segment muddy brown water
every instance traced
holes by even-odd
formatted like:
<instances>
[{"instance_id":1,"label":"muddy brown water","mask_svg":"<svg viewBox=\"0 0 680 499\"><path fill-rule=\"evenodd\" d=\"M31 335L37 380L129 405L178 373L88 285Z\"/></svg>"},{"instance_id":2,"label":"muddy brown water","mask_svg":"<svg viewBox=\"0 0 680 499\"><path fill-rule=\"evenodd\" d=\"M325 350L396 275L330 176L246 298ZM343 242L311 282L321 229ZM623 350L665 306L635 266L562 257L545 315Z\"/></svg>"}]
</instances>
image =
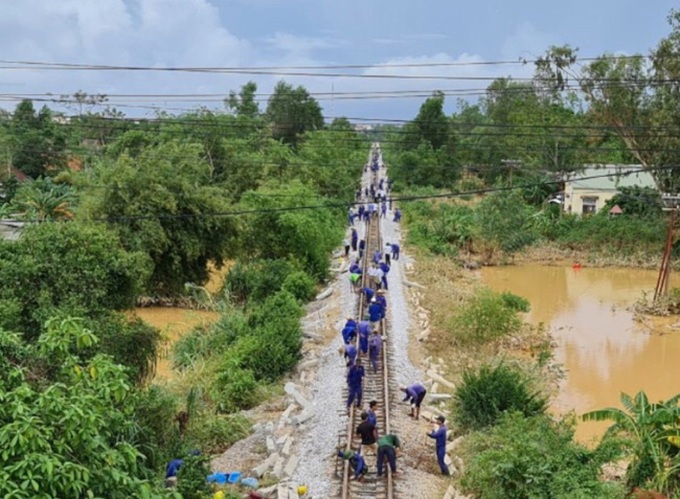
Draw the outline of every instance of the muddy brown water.
<instances>
[{"instance_id":1,"label":"muddy brown water","mask_svg":"<svg viewBox=\"0 0 680 499\"><path fill-rule=\"evenodd\" d=\"M136 315L149 324L159 329L164 337L165 342L157 361L155 380L169 380L173 374L170 356L172 345L183 336L191 331L194 327L211 323L217 321L220 315L218 312L202 311L168 307L145 307L134 310Z\"/></svg>"},{"instance_id":2,"label":"muddy brown water","mask_svg":"<svg viewBox=\"0 0 680 499\"><path fill-rule=\"evenodd\" d=\"M495 291L509 291L529 299L532 308L526 319L535 324L544 323L551 330L557 343L555 358L567 372L553 403L553 410L559 414L573 411L577 414L606 407L620 407L619 396L622 391L632 395L643 389L654 402L680 393L680 380L676 372L680 350L680 317L658 319L646 318L637 322L629 308L645 292L653 292L658 272L632 269L606 269L535 266L483 268L482 274L484 283ZM576 435L580 441L592 443L608 427L607 423L579 422Z\"/></svg>"},{"instance_id":3,"label":"muddy brown water","mask_svg":"<svg viewBox=\"0 0 680 499\"><path fill-rule=\"evenodd\" d=\"M218 320L220 316L218 312L201 311L172 307L140 307L135 309L135 315L160 330L165 340L157 361L155 380L167 380L172 378L173 372L170 356L172 347L174 343L197 326L209 324ZM205 284L205 289L212 295L216 295L221 288L224 278L234 262L228 260L221 269L217 269L213 264L209 262L210 276L209 282Z\"/></svg>"}]
</instances>

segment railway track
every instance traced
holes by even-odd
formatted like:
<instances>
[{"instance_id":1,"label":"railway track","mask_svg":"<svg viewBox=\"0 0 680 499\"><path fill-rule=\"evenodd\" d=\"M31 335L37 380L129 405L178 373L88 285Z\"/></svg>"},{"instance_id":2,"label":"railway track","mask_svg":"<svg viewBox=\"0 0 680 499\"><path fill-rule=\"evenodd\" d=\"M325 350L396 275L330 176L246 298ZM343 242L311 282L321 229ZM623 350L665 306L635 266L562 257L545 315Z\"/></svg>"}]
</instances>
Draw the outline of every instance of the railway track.
<instances>
[{"instance_id":1,"label":"railway track","mask_svg":"<svg viewBox=\"0 0 680 499\"><path fill-rule=\"evenodd\" d=\"M385 318L379 324L379 332L386 341L383 346L377 372L374 373L367 359L364 363L366 373L363 382L363 396L362 405L365 407L369 401L374 400L378 402L377 418L379 435L391 433L389 406L390 398L389 387L390 383L389 366L388 330ZM336 467L336 475L342 479L340 498L345 499L366 499L371 498L390 499L394 497L393 477L387 462L385 462L385 476L378 478L375 463L375 456L369 455L367 462L370 470L362 482L351 480L353 474L348 461L339 461ZM366 247L362 264L362 287L371 287L370 279L367 271L372 260L372 256L376 250L383 251L380 229L380 216L377 214L367 222L365 231ZM347 427L339 439L339 443L347 450L359 451L361 439L355 433L363 408L357 408L353 406L349 412ZM359 294L357 319L362 320L368 308L364 294ZM379 172L370 173L371 182L377 185ZM347 397L347 387L342 394Z\"/></svg>"}]
</instances>

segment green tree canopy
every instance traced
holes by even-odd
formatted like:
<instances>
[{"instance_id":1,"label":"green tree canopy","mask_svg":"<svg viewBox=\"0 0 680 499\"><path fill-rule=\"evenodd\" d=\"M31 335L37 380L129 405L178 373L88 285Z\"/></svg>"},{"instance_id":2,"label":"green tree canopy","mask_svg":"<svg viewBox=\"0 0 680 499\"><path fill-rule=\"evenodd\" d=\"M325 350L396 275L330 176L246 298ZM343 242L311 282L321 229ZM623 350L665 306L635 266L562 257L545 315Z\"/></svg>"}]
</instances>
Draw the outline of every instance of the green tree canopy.
<instances>
[{"instance_id":1,"label":"green tree canopy","mask_svg":"<svg viewBox=\"0 0 680 499\"><path fill-rule=\"evenodd\" d=\"M308 91L302 86L295 88L290 84L280 80L275 87L272 95L269 99L266 111L266 115L272 126L272 133L274 138L282 141L294 147L298 146L302 134L308 131L321 129L324 125L324 121L321 108L317 101L309 95Z\"/></svg>"},{"instance_id":2,"label":"green tree canopy","mask_svg":"<svg viewBox=\"0 0 680 499\"><path fill-rule=\"evenodd\" d=\"M202 157L202 147L197 144L186 144L175 140L152 147L145 148L136 159L124 154L114 161L105 160L100 163L92 176L92 183L83 196L83 206L90 217L106 219L119 234L127 249L146 253L154 266L149 283L149 291L162 295L181 293L185 283L190 282L201 285L207 281L209 276L207 265L210 260L218 266L232 253L234 233L234 219L226 215L230 208L226 190L211 184L211 167Z\"/></svg>"}]
</instances>

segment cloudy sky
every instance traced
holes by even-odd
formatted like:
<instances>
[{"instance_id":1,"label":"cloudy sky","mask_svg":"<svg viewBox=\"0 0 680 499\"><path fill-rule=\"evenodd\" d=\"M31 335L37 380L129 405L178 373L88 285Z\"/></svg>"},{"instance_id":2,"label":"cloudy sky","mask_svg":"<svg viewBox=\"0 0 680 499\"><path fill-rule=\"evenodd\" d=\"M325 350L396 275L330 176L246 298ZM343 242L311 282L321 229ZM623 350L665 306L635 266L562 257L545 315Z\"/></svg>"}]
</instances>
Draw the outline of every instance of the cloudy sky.
<instances>
[{"instance_id":1,"label":"cloudy sky","mask_svg":"<svg viewBox=\"0 0 680 499\"><path fill-rule=\"evenodd\" d=\"M263 102L278 78L304 85L319 97L326 115L378 119L409 119L416 113L423 97L397 98L374 98L378 92L479 90L485 88L489 80L451 79L461 77L529 76L532 68L516 64L485 65L477 63L538 57L549 45L567 43L579 48L582 56L595 56L604 52L645 53L670 31L665 18L678 0L482 0L472 1L438 0L173 0L0 0L0 107L13 108L19 96L44 94L105 93L126 113L139 116L152 114L154 107L175 111L196 105L221 108L221 97L251 79L257 82ZM22 61L163 68L174 67L248 68L265 66L279 68L264 75L191 72L135 71L89 71L32 69ZM318 70L284 69L291 66L364 65L360 68L325 70L336 76L316 77L288 73L322 72ZM397 75L409 78L385 78L345 77L337 73ZM422 66L429 63L464 63L450 66ZM444 76L450 79L418 79L413 76ZM446 106L453 112L456 98L451 95ZM409 67L393 67L397 64L417 64ZM176 94L193 94L181 99Z\"/></svg>"}]
</instances>

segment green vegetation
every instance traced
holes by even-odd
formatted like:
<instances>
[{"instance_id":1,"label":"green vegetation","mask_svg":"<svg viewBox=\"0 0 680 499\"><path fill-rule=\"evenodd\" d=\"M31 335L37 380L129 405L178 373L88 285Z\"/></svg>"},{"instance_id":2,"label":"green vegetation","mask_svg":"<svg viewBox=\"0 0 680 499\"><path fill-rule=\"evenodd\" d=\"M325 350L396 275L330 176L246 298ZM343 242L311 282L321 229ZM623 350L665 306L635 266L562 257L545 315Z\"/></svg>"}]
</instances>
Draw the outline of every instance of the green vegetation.
<instances>
[{"instance_id":1,"label":"green vegetation","mask_svg":"<svg viewBox=\"0 0 680 499\"><path fill-rule=\"evenodd\" d=\"M650 403L646 394L642 391L633 397L622 393L620 398L623 409L615 408L608 408L590 412L582 416L585 421L614 421L606 434L623 438L625 442L625 448L630 458L626 476L627 483L630 488L641 487L653 489L674 497L680 492L680 394L665 401Z\"/></svg>"},{"instance_id":2,"label":"green vegetation","mask_svg":"<svg viewBox=\"0 0 680 499\"><path fill-rule=\"evenodd\" d=\"M369 143L343 118L326 125L319 105L303 87L278 84L264 113L257 106L254 82L225 97L226 111L202 109L177 116L162 114L153 119L133 120L110 108L94 113L107 97L79 92L72 97L77 115L60 121L47 107L37 112L30 101L22 101L12 115L0 115L0 141L9 163L1 170L0 214L30 223L16 242L0 241L0 397L4 402L0 414L0 495L18 497L164 497L173 495L160 488L162 472L169 459L188 456L196 448L205 456L220 452L249 434L252 423L238 412L256 405L277 391L277 383L301 357L301 306L314 295L318 283L327 278L330 252L340 243L346 221L345 203L352 199ZM189 302L198 300L195 290L204 290L212 269L231 265L221 293L205 302L222 316L214 324L196 329L177 343L172 356L182 375L163 388L151 382L159 352L160 333L131 314L136 303L161 298ZM205 480L204 457L183 467L179 492L185 497L202 497Z\"/></svg>"},{"instance_id":3,"label":"green vegetation","mask_svg":"<svg viewBox=\"0 0 680 499\"><path fill-rule=\"evenodd\" d=\"M466 490L481 499L568 498L622 498L626 496L622 486L601 481L599 477L601 465L617 457L617 447L612 444L603 445L592 451L573 441L574 424L572 420L554 420L548 416L541 415L527 418L520 413L507 413L489 430L471 435L465 445L465 454L469 457L461 483Z\"/></svg>"},{"instance_id":4,"label":"green vegetation","mask_svg":"<svg viewBox=\"0 0 680 499\"><path fill-rule=\"evenodd\" d=\"M540 392L532 388L532 381L528 376L518 369L500 362L497 366L485 365L476 370L468 370L463 373L461 382L457 387L454 394L453 417L460 428L478 430L497 424L500 418L507 413L518 412L526 417L543 414L547 409L548 401Z\"/></svg>"},{"instance_id":5,"label":"green vegetation","mask_svg":"<svg viewBox=\"0 0 680 499\"><path fill-rule=\"evenodd\" d=\"M517 312L517 306L518 300L515 298L508 300L508 296L499 294L484 288L459 308L449 327L454 341L464 346L477 346L486 344L498 339L519 333L522 327L522 321Z\"/></svg>"},{"instance_id":6,"label":"green vegetation","mask_svg":"<svg viewBox=\"0 0 680 499\"><path fill-rule=\"evenodd\" d=\"M4 497L150 497L155 487L147 480L153 473L146 465L137 441L138 427L134 424L135 398L124 368L113 363L107 356L101 355L86 359L80 357L80 351L97 344L97 336L83 327L81 321L67 319L48 321L45 332L33 343L25 343L19 335L3 331L0 335L0 386L3 402L0 412L0 440L3 449L0 455L0 494Z\"/></svg>"}]
</instances>

